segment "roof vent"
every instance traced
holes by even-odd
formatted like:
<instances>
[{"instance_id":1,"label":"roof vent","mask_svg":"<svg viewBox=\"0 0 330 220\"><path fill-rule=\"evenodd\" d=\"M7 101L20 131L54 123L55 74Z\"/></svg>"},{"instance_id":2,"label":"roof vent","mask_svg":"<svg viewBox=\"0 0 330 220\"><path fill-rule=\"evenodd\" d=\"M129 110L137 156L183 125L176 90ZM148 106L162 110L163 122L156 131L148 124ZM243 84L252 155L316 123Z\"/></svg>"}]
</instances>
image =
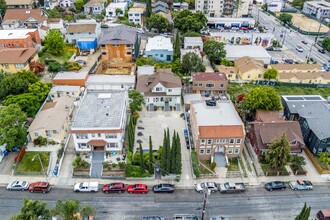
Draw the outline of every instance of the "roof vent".
<instances>
[{"instance_id":1,"label":"roof vent","mask_svg":"<svg viewBox=\"0 0 330 220\"><path fill-rule=\"evenodd\" d=\"M98 99L107 99L111 98L111 94L109 93L103 93L98 95Z\"/></svg>"},{"instance_id":2,"label":"roof vent","mask_svg":"<svg viewBox=\"0 0 330 220\"><path fill-rule=\"evenodd\" d=\"M26 13L26 14L30 14L31 11L27 10Z\"/></svg>"}]
</instances>

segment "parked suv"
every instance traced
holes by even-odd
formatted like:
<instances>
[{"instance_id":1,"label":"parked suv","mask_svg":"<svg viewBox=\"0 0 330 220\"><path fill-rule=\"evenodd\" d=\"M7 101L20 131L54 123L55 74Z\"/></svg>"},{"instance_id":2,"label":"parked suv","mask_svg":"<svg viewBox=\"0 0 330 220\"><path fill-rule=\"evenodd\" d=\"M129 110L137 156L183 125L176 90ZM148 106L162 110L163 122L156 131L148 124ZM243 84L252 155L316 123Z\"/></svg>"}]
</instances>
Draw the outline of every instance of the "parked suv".
<instances>
[{"instance_id":1,"label":"parked suv","mask_svg":"<svg viewBox=\"0 0 330 220\"><path fill-rule=\"evenodd\" d=\"M29 187L29 191L31 192L35 192L48 193L51 189L50 184L47 182L34 182L36 183L31 183Z\"/></svg>"},{"instance_id":2,"label":"parked suv","mask_svg":"<svg viewBox=\"0 0 330 220\"><path fill-rule=\"evenodd\" d=\"M111 183L109 184L105 184L103 187L103 192L106 193L110 193L114 192L119 193L125 192L125 187L124 183Z\"/></svg>"}]
</instances>

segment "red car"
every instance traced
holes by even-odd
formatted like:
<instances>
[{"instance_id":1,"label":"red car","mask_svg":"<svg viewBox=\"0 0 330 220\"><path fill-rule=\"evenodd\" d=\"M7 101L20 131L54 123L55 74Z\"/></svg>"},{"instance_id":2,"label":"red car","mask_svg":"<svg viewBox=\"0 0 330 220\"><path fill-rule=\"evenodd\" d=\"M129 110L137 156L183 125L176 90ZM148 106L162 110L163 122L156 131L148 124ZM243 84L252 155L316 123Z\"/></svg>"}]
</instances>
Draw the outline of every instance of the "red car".
<instances>
[{"instance_id":1,"label":"red car","mask_svg":"<svg viewBox=\"0 0 330 220\"><path fill-rule=\"evenodd\" d=\"M135 184L133 185L129 185L127 189L127 192L130 193L140 193L144 194L148 192L148 189L146 185L144 184Z\"/></svg>"},{"instance_id":2,"label":"red car","mask_svg":"<svg viewBox=\"0 0 330 220\"><path fill-rule=\"evenodd\" d=\"M302 41L303 44L309 44L305 41Z\"/></svg>"},{"instance_id":3,"label":"red car","mask_svg":"<svg viewBox=\"0 0 330 220\"><path fill-rule=\"evenodd\" d=\"M111 184L107 184L103 186L103 192L108 193L117 192L115 193L120 193L125 192L125 187L124 183L109 183Z\"/></svg>"},{"instance_id":4,"label":"red car","mask_svg":"<svg viewBox=\"0 0 330 220\"><path fill-rule=\"evenodd\" d=\"M51 189L50 184L47 182L34 182L36 183L31 183L29 187L29 191L31 192L35 192L48 193Z\"/></svg>"}]
</instances>

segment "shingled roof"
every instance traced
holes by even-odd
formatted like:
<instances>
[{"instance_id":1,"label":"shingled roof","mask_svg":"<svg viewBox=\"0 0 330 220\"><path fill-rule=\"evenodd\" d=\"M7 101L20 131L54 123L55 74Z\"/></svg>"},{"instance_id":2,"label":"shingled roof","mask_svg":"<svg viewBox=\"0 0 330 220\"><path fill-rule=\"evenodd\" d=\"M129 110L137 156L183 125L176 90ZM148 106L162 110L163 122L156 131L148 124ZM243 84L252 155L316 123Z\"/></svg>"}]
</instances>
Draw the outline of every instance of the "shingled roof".
<instances>
[{"instance_id":1,"label":"shingled roof","mask_svg":"<svg viewBox=\"0 0 330 220\"><path fill-rule=\"evenodd\" d=\"M137 28L131 27L125 25L122 25L115 27L105 30L104 34L101 37L99 44L134 44L135 42L137 32Z\"/></svg>"},{"instance_id":2,"label":"shingled roof","mask_svg":"<svg viewBox=\"0 0 330 220\"><path fill-rule=\"evenodd\" d=\"M5 15L3 19L4 21L10 19L16 19L23 23L23 21L24 23L27 19L32 18L38 21L38 22L42 22L46 20L47 20L47 18L44 14L42 10L43 9L37 8L39 9L7 9Z\"/></svg>"}]
</instances>

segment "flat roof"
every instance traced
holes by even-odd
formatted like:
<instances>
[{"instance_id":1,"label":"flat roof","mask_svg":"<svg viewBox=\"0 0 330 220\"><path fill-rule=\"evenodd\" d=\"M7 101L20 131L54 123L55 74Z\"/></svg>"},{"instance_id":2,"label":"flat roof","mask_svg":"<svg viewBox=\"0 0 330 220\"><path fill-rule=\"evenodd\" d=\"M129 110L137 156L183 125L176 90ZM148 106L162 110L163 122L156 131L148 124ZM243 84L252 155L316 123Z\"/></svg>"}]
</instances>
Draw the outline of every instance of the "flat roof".
<instances>
[{"instance_id":1,"label":"flat roof","mask_svg":"<svg viewBox=\"0 0 330 220\"><path fill-rule=\"evenodd\" d=\"M124 8L128 6L128 3L126 2L120 2L118 3L112 2L105 8L110 9L115 9L119 8L120 9Z\"/></svg>"},{"instance_id":2,"label":"flat roof","mask_svg":"<svg viewBox=\"0 0 330 220\"><path fill-rule=\"evenodd\" d=\"M38 29L16 29L14 30L0 30L0 39L13 39L26 38L28 37L28 33L36 31Z\"/></svg>"},{"instance_id":3,"label":"flat roof","mask_svg":"<svg viewBox=\"0 0 330 220\"><path fill-rule=\"evenodd\" d=\"M56 93L57 92L74 92L78 90L80 90L80 86L68 86L64 85L62 86L56 86L52 87L52 88L49 93L52 94Z\"/></svg>"},{"instance_id":4,"label":"flat roof","mask_svg":"<svg viewBox=\"0 0 330 220\"><path fill-rule=\"evenodd\" d=\"M125 75L90 75L86 83L87 85L94 84L127 84L129 83L134 84L135 82L135 76Z\"/></svg>"},{"instance_id":5,"label":"flat roof","mask_svg":"<svg viewBox=\"0 0 330 220\"><path fill-rule=\"evenodd\" d=\"M216 22L218 23L223 22L227 23L226 22L230 23L229 22L233 23L238 22L245 22L254 24L255 22L256 21L252 18L231 18L215 17L207 17L208 22L213 23L211 22Z\"/></svg>"},{"instance_id":6,"label":"flat roof","mask_svg":"<svg viewBox=\"0 0 330 220\"><path fill-rule=\"evenodd\" d=\"M173 46L171 40L171 38L169 38L161 36L157 36L153 37L149 37L147 42L145 51L158 50L164 50L173 51Z\"/></svg>"},{"instance_id":7,"label":"flat roof","mask_svg":"<svg viewBox=\"0 0 330 220\"><path fill-rule=\"evenodd\" d=\"M72 125L72 129L118 129L122 128L123 116L126 110L126 106L127 94L125 91L118 91L109 93L101 92L90 92L85 95L76 114L75 120Z\"/></svg>"},{"instance_id":8,"label":"flat roof","mask_svg":"<svg viewBox=\"0 0 330 220\"><path fill-rule=\"evenodd\" d=\"M227 59L234 58L239 58L244 56L248 56L257 59L255 60L259 60L259 58L271 58L270 54L266 51L266 49L260 46L248 45L232 45L226 44L225 47L225 49L227 53L226 55Z\"/></svg>"},{"instance_id":9,"label":"flat roof","mask_svg":"<svg viewBox=\"0 0 330 220\"><path fill-rule=\"evenodd\" d=\"M216 37L226 37L224 38L234 37L249 38L253 36L253 39L256 39L256 37L267 38L272 38L275 36L271 33L249 33L231 32L210 32L210 35Z\"/></svg>"},{"instance_id":10,"label":"flat roof","mask_svg":"<svg viewBox=\"0 0 330 220\"><path fill-rule=\"evenodd\" d=\"M280 97L284 100L292 115L293 114L297 114L299 110L305 108L309 106L316 105L314 104L318 102L322 102L326 103L327 102L322 96L316 95L284 95Z\"/></svg>"},{"instance_id":11,"label":"flat roof","mask_svg":"<svg viewBox=\"0 0 330 220\"><path fill-rule=\"evenodd\" d=\"M201 94L183 94L184 104L191 104L192 101L201 101L202 99L202 98Z\"/></svg>"},{"instance_id":12,"label":"flat roof","mask_svg":"<svg viewBox=\"0 0 330 220\"><path fill-rule=\"evenodd\" d=\"M330 10L330 3L325 1L309 1L306 3L315 7L323 9Z\"/></svg>"},{"instance_id":13,"label":"flat roof","mask_svg":"<svg viewBox=\"0 0 330 220\"><path fill-rule=\"evenodd\" d=\"M284 100L288 102L289 101L301 101L299 102L306 101L326 101L322 96L318 95L283 95L282 97Z\"/></svg>"},{"instance_id":14,"label":"flat roof","mask_svg":"<svg viewBox=\"0 0 330 220\"><path fill-rule=\"evenodd\" d=\"M200 37L184 37L184 43L195 44L203 44L202 38Z\"/></svg>"},{"instance_id":15,"label":"flat roof","mask_svg":"<svg viewBox=\"0 0 330 220\"><path fill-rule=\"evenodd\" d=\"M64 80L73 79L85 79L88 74L88 72L86 71L73 72L75 71L71 72L61 72L57 73L55 77L52 79L57 80L61 80L66 79Z\"/></svg>"},{"instance_id":16,"label":"flat roof","mask_svg":"<svg viewBox=\"0 0 330 220\"><path fill-rule=\"evenodd\" d=\"M150 75L154 74L154 66L148 65L144 65L142 66L138 66L137 69L137 74L138 76L143 75Z\"/></svg>"},{"instance_id":17,"label":"flat roof","mask_svg":"<svg viewBox=\"0 0 330 220\"><path fill-rule=\"evenodd\" d=\"M207 106L205 102L206 101L202 101L194 102L192 104L195 114L198 126L210 126L233 125L243 125L242 121L238 115L234 106L230 100L225 100L227 101L218 101L216 102L216 106Z\"/></svg>"}]
</instances>

